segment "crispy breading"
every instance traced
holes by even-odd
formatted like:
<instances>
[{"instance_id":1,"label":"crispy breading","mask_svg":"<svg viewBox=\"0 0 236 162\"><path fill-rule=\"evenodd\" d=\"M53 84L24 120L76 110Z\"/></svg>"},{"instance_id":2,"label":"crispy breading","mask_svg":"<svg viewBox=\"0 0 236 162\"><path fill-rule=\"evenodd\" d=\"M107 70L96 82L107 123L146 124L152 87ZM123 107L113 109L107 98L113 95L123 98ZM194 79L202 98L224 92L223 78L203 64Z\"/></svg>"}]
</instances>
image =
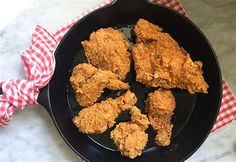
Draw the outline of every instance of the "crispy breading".
<instances>
[{"instance_id":1,"label":"crispy breading","mask_svg":"<svg viewBox=\"0 0 236 162\"><path fill-rule=\"evenodd\" d=\"M198 92L207 93L208 85L205 81L203 76L202 65L201 61L192 61L189 54L182 48L178 44L168 33L164 33L161 28L143 19L139 19L134 29L135 33L137 37L137 42L132 49L132 53L136 72L136 80L151 87L159 87L168 89L171 88L179 88L188 90L192 94Z\"/></svg>"},{"instance_id":2,"label":"crispy breading","mask_svg":"<svg viewBox=\"0 0 236 162\"><path fill-rule=\"evenodd\" d=\"M119 79L124 80L127 74L130 70L131 58L130 60L131 55L128 51L129 45L127 40L126 42L125 36L120 32L110 27L108 28L102 28L95 32L94 32L90 35L90 39L82 42L82 45L85 51L85 54L89 63L98 68L100 68L104 70L110 70L119 76Z\"/></svg>"},{"instance_id":3,"label":"crispy breading","mask_svg":"<svg viewBox=\"0 0 236 162\"><path fill-rule=\"evenodd\" d=\"M136 124L131 122L123 122L118 124L111 134L111 138L115 144L117 148L121 153L123 155L128 157L132 159L136 157L136 156L140 156L147 143L148 139L148 134L139 127L140 126Z\"/></svg>"},{"instance_id":4,"label":"crispy breading","mask_svg":"<svg viewBox=\"0 0 236 162\"><path fill-rule=\"evenodd\" d=\"M124 90L129 89L129 85L119 80L118 81L118 76L110 71L98 69L93 66L90 64L83 63L78 65L74 67L70 81L73 88L75 92L77 101L81 106L85 107L94 104L101 95L105 87L106 88L113 90Z\"/></svg>"},{"instance_id":5,"label":"crispy breading","mask_svg":"<svg viewBox=\"0 0 236 162\"><path fill-rule=\"evenodd\" d=\"M142 130L146 130L148 128L149 122L149 121L146 115L141 113L140 109L138 109L138 108L134 106L130 111L131 119L132 122L137 124L138 125L139 125Z\"/></svg>"},{"instance_id":6,"label":"crispy breading","mask_svg":"<svg viewBox=\"0 0 236 162\"><path fill-rule=\"evenodd\" d=\"M74 124L78 127L80 132L89 134L96 133L102 133L113 126L115 124L115 120L122 111L128 110L132 108L133 106L137 101L135 94L129 91L126 92L126 93L121 96L114 99L110 98L106 100L83 109L78 113L78 115L73 118L73 120Z\"/></svg>"},{"instance_id":7,"label":"crispy breading","mask_svg":"<svg viewBox=\"0 0 236 162\"><path fill-rule=\"evenodd\" d=\"M171 91L167 90L157 90L154 92L149 94L147 99L146 102L145 108L147 112L150 123L156 133L155 141L157 145L162 146L168 146L170 143L173 125L171 122L171 117L172 117L174 113L173 112L176 106L175 99Z\"/></svg>"},{"instance_id":8,"label":"crispy breading","mask_svg":"<svg viewBox=\"0 0 236 162\"><path fill-rule=\"evenodd\" d=\"M119 151L120 151L122 155L126 156L132 159L136 157L141 155L142 151L145 147L147 143L148 139L148 134L144 131L148 128L149 122L147 116L141 113L141 112L138 108L134 106L130 111L131 117L131 122L122 122L115 126L117 127L111 132L111 138Z\"/></svg>"}]
</instances>

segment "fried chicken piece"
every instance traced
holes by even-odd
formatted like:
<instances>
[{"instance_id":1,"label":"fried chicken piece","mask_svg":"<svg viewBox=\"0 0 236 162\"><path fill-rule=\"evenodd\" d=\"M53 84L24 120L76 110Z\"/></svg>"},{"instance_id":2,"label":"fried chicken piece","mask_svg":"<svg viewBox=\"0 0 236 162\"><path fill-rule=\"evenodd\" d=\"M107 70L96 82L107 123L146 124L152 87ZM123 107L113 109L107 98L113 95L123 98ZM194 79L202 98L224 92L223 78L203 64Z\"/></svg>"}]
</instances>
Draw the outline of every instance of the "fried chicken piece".
<instances>
[{"instance_id":1,"label":"fried chicken piece","mask_svg":"<svg viewBox=\"0 0 236 162\"><path fill-rule=\"evenodd\" d=\"M83 109L78 113L78 115L73 118L73 120L74 124L78 127L80 132L89 134L96 133L102 133L113 126L115 124L115 120L121 112L127 110L131 109L133 105L137 102L137 99L134 93L127 91L126 93L121 96L114 99L110 98L106 100Z\"/></svg>"},{"instance_id":2,"label":"fried chicken piece","mask_svg":"<svg viewBox=\"0 0 236 162\"><path fill-rule=\"evenodd\" d=\"M111 138L114 142L116 146L121 153L123 155L128 157L132 159L136 157L136 156L140 156L147 143L148 139L148 134L139 127L140 126L136 124L131 122L121 122L123 123L119 123L116 127L111 133Z\"/></svg>"},{"instance_id":3,"label":"fried chicken piece","mask_svg":"<svg viewBox=\"0 0 236 162\"><path fill-rule=\"evenodd\" d=\"M148 128L149 122L147 116L143 114L141 114L141 112L138 108L134 106L130 111L131 117L131 122L125 122L119 123L116 127L111 133L111 138L119 151L120 151L122 155L126 156L132 159L136 157L141 155L142 151L145 147L147 143L148 139L148 134L144 131Z\"/></svg>"},{"instance_id":4,"label":"fried chicken piece","mask_svg":"<svg viewBox=\"0 0 236 162\"><path fill-rule=\"evenodd\" d=\"M176 106L175 99L171 91L167 90L157 90L154 92L149 94L147 99L146 102L145 108L147 112L150 123L152 126L155 132L156 132L155 143L160 146L167 146L170 144L170 140L172 132L173 125L171 122L171 117L172 117L174 113L173 112Z\"/></svg>"},{"instance_id":5,"label":"fried chicken piece","mask_svg":"<svg viewBox=\"0 0 236 162\"><path fill-rule=\"evenodd\" d=\"M190 94L197 92L207 93L208 85L205 81L203 76L202 65L201 61L192 61L189 54L182 48L178 44L169 34L162 32L161 28L143 19L139 19L134 29L135 33L137 36L137 42L132 49L132 53L134 60L134 64L136 72L136 80L151 87L159 87L168 89L173 88L187 89Z\"/></svg>"},{"instance_id":6,"label":"fried chicken piece","mask_svg":"<svg viewBox=\"0 0 236 162\"><path fill-rule=\"evenodd\" d=\"M124 90L129 89L129 85L119 80L118 81L118 76L110 71L98 69L93 66L90 64L83 63L78 65L74 67L70 81L73 88L75 92L77 101L81 106L85 107L94 104L101 95L105 87L106 88L113 90Z\"/></svg>"},{"instance_id":7,"label":"fried chicken piece","mask_svg":"<svg viewBox=\"0 0 236 162\"><path fill-rule=\"evenodd\" d=\"M131 121L136 124L139 125L142 130L146 130L147 129L149 124L150 124L148 119L146 115L141 113L140 109L136 108L138 107L133 106L130 111L131 117Z\"/></svg>"},{"instance_id":8,"label":"fried chicken piece","mask_svg":"<svg viewBox=\"0 0 236 162\"><path fill-rule=\"evenodd\" d=\"M102 28L95 32L93 32L90 36L90 40L88 41L84 41L83 40L82 45L85 51L85 54L89 63L98 68L105 70L109 70L113 72L119 76L119 79L124 80L127 74L130 70L131 58L130 60L131 55L128 51L129 45L125 38L125 36L120 32L110 27L108 28Z\"/></svg>"}]
</instances>

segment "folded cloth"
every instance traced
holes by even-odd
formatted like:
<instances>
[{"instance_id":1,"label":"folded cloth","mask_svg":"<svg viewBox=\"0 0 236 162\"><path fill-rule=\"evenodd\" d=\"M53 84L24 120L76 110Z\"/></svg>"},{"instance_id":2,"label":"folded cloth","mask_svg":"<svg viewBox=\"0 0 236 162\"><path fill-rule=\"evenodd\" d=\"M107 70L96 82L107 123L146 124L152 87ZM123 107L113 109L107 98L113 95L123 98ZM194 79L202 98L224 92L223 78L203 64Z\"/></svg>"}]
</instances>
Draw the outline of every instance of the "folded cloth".
<instances>
[{"instance_id":1,"label":"folded cloth","mask_svg":"<svg viewBox=\"0 0 236 162\"><path fill-rule=\"evenodd\" d=\"M50 80L53 74L55 67L55 62L54 51L57 46L57 41L55 41L53 36L46 30L39 26L36 26L35 32L32 36L32 41L28 49L27 49L21 53L21 58L23 65L27 78L27 80L19 79L14 79L6 81L0 82L0 87L2 87L2 91L3 93L0 97L0 127L4 127L10 122L12 118L13 112L15 108L22 109L27 105L37 103L37 98L39 93L39 89L45 86Z\"/></svg>"},{"instance_id":2,"label":"folded cloth","mask_svg":"<svg viewBox=\"0 0 236 162\"><path fill-rule=\"evenodd\" d=\"M39 89L45 86L50 80L53 74L55 68L55 64L54 51L66 32L80 19L87 14L94 10L107 4L112 2L111 0L107 0L102 3L96 6L84 13L80 15L71 21L67 24L62 26L53 34L51 34L46 30L39 26L36 26L35 32L32 36L32 41L28 49L21 53L21 58L25 72L26 72L27 80L16 79L0 82L0 87L2 87L3 94L0 97L0 127L4 127L11 121L14 109L16 108L23 109L26 105L30 104L37 103L37 98L39 93ZM236 114L236 100L232 92L223 78L222 77L223 83L223 91L221 107L218 117L212 130L213 133L220 128L230 123L235 120ZM153 3L158 3L172 8L184 15L187 16L187 14L182 6L178 0L152 0Z\"/></svg>"}]
</instances>

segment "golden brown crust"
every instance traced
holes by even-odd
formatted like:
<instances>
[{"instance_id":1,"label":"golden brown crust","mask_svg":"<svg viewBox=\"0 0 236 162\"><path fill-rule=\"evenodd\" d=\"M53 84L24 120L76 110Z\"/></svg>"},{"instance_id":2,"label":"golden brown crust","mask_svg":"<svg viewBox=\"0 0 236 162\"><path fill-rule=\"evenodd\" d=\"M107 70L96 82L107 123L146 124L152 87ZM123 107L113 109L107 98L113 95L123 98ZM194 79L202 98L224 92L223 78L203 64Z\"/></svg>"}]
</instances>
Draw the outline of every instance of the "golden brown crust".
<instances>
[{"instance_id":1,"label":"golden brown crust","mask_svg":"<svg viewBox=\"0 0 236 162\"><path fill-rule=\"evenodd\" d=\"M132 159L136 157L136 156L140 156L147 143L148 139L148 134L140 128L140 126L134 123L130 122L122 122L124 123L119 123L116 127L111 133L111 138L119 151L120 151L122 155L126 156Z\"/></svg>"},{"instance_id":2,"label":"golden brown crust","mask_svg":"<svg viewBox=\"0 0 236 162\"><path fill-rule=\"evenodd\" d=\"M156 133L155 141L157 145L162 146L167 146L170 144L170 140L172 132L173 125L171 122L171 118L176 105L174 95L170 92L172 91L164 90L157 90L154 92L149 94L147 99L146 102L145 108L147 112L150 123L155 131Z\"/></svg>"},{"instance_id":3,"label":"golden brown crust","mask_svg":"<svg viewBox=\"0 0 236 162\"><path fill-rule=\"evenodd\" d=\"M90 64L83 63L85 64L80 64L74 67L70 81L73 88L75 92L77 101L80 105L84 107L89 106L95 103L102 93L104 88L107 88L113 90L124 90L129 89L129 85L119 80L118 81L118 76L110 71L98 69L93 66Z\"/></svg>"},{"instance_id":4,"label":"golden brown crust","mask_svg":"<svg viewBox=\"0 0 236 162\"><path fill-rule=\"evenodd\" d=\"M141 113L141 112L137 107L133 106L130 111L131 117L131 122L125 122L119 123L116 127L111 133L111 138L119 151L120 151L122 155L126 156L132 159L136 157L136 156L140 156L147 143L148 139L148 134L144 132L148 127L149 123L148 119L146 115Z\"/></svg>"},{"instance_id":5,"label":"golden brown crust","mask_svg":"<svg viewBox=\"0 0 236 162\"><path fill-rule=\"evenodd\" d=\"M159 36L156 34L162 31L162 27L161 29L159 26L149 23L147 23L147 21L143 19L139 19L137 23L134 28L134 31L137 37L137 42L149 41L153 40L157 40Z\"/></svg>"},{"instance_id":6,"label":"golden brown crust","mask_svg":"<svg viewBox=\"0 0 236 162\"><path fill-rule=\"evenodd\" d=\"M131 64L130 56L131 56L129 52L128 51L129 45L124 36L121 32L110 27L108 28L102 28L97 31L92 33L90 36L90 40L88 41L84 41L83 40L82 45L85 51L85 54L88 60L88 62L95 66L95 67L100 68L104 70L110 70L119 76L119 79L124 80L127 74L130 70L130 62Z\"/></svg>"},{"instance_id":7,"label":"golden brown crust","mask_svg":"<svg viewBox=\"0 0 236 162\"><path fill-rule=\"evenodd\" d=\"M152 87L160 87L168 89L171 88L178 88L185 89L192 93L198 92L207 93L208 86L203 77L202 64L200 61L193 62L190 57L188 53L182 48L178 44L170 35L161 31L161 28L143 19L140 19L137 23L134 29L135 33L137 36L137 42L132 49L132 53L134 60L134 64L136 72L136 80L142 83Z\"/></svg>"},{"instance_id":8,"label":"golden brown crust","mask_svg":"<svg viewBox=\"0 0 236 162\"><path fill-rule=\"evenodd\" d=\"M132 123L136 123L135 124L139 125L142 130L146 130L147 129L149 124L150 124L148 119L146 115L141 113L140 109L139 109L135 106L133 106L130 111L131 119Z\"/></svg>"},{"instance_id":9,"label":"golden brown crust","mask_svg":"<svg viewBox=\"0 0 236 162\"><path fill-rule=\"evenodd\" d=\"M89 134L96 133L102 133L107 130L106 129L110 128L115 124L115 120L118 116L121 111L128 110L132 108L133 106L137 101L135 94L129 91L128 91L123 95L114 99L111 99L111 98L101 102L102 103L97 103L93 105L83 109L78 113L78 115L73 118L73 120L74 124L78 127L80 132Z\"/></svg>"}]
</instances>

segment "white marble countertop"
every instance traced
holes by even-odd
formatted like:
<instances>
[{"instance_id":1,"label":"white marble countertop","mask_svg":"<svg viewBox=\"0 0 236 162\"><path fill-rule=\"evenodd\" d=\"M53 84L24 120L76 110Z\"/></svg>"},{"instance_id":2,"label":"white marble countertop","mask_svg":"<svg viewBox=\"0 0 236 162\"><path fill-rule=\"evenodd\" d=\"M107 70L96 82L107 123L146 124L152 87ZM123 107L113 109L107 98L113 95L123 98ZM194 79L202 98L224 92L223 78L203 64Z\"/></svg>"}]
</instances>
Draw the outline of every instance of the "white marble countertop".
<instances>
[{"instance_id":1,"label":"white marble countertop","mask_svg":"<svg viewBox=\"0 0 236 162\"><path fill-rule=\"evenodd\" d=\"M19 55L21 50L24 50L28 45L31 39L31 35L36 24L40 24L51 32L55 30L61 25L67 22L84 11L85 11L101 1L102 0L52 0L48 1L44 0L21 0L17 2L21 4L17 10L11 8L0 11L0 80L25 77L21 64ZM14 118L12 123L7 127L0 130L0 162L30 162L34 161L43 162L51 162L55 161L64 162L77 162L79 157L71 150L61 138L49 116L42 106L38 105L30 105L22 111L18 110L14 112ZM236 122L234 122L215 133L209 136L205 142L195 154L186 161L190 162L232 162L236 161ZM4 2L0 1L1 7L4 8ZM17 0L11 0L11 3L15 4ZM11 20L2 21L3 17Z\"/></svg>"}]
</instances>

